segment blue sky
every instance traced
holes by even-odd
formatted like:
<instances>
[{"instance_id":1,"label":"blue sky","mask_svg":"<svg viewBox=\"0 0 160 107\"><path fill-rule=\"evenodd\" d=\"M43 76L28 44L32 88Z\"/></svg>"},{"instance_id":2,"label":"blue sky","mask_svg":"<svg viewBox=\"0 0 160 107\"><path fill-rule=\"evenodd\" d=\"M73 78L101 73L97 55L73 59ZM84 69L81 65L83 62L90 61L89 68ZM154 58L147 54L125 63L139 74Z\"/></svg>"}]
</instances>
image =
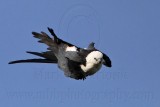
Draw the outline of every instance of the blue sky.
<instances>
[{"instance_id":1,"label":"blue sky","mask_svg":"<svg viewBox=\"0 0 160 107\"><path fill-rule=\"evenodd\" d=\"M0 30L1 38L0 47L1 51L0 54L1 58L0 69L0 107L51 107L55 106L64 107L68 106L75 107L89 106L94 107L160 107L160 87L159 83L160 79L160 47L160 1L156 0L94 0L90 1L82 0L35 0L16 0L12 1L6 0L0 0ZM45 51L47 47L45 45L39 44L35 38L33 38L31 32L34 31L40 32L41 31L48 33L47 27L52 27L60 38L75 44L81 47L86 47L91 41L95 42L96 47L101 50L109 56L113 63L113 68L108 68L104 67L96 74L91 77L89 77L84 81L79 81L68 78L64 76L62 71L57 68L57 65L47 64L25 64L7 65L9 61L17 59L32 58L37 57L25 53L25 51Z\"/></svg>"}]
</instances>

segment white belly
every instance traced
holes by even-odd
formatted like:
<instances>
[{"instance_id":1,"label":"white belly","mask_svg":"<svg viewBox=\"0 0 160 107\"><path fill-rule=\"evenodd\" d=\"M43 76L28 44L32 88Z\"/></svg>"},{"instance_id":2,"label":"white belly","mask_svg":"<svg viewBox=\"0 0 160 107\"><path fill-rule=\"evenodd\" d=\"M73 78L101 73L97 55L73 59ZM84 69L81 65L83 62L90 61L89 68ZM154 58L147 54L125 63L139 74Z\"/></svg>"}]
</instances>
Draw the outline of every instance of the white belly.
<instances>
[{"instance_id":1,"label":"white belly","mask_svg":"<svg viewBox=\"0 0 160 107\"><path fill-rule=\"evenodd\" d=\"M86 66L82 65L81 64L81 68L86 74L87 75L91 75L95 74L99 69L100 71L101 66L102 68L102 63L96 64L96 65L92 63L87 63Z\"/></svg>"}]
</instances>

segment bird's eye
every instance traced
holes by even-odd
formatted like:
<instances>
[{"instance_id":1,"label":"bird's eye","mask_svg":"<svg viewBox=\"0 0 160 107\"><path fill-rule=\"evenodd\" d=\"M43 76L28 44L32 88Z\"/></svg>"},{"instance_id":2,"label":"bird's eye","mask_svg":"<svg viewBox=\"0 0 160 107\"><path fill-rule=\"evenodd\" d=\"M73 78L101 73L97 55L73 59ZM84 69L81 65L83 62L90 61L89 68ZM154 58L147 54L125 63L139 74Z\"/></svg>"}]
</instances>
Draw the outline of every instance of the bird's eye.
<instances>
[{"instance_id":1,"label":"bird's eye","mask_svg":"<svg viewBox=\"0 0 160 107\"><path fill-rule=\"evenodd\" d=\"M97 61L97 59L95 57L94 59Z\"/></svg>"}]
</instances>

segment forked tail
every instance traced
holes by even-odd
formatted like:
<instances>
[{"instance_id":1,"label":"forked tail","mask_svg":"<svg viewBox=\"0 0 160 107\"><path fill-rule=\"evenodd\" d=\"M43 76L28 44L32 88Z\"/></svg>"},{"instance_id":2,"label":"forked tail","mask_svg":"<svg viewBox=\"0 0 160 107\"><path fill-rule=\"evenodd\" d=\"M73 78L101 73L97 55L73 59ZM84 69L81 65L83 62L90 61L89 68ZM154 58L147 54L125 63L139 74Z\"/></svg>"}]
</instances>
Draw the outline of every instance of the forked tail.
<instances>
[{"instance_id":1,"label":"forked tail","mask_svg":"<svg viewBox=\"0 0 160 107\"><path fill-rule=\"evenodd\" d=\"M58 61L56 57L52 51L42 52L43 53L36 52L32 52L28 51L27 53L42 57L42 58L27 59L23 60L18 60L9 62L9 64L22 63L57 63Z\"/></svg>"}]
</instances>

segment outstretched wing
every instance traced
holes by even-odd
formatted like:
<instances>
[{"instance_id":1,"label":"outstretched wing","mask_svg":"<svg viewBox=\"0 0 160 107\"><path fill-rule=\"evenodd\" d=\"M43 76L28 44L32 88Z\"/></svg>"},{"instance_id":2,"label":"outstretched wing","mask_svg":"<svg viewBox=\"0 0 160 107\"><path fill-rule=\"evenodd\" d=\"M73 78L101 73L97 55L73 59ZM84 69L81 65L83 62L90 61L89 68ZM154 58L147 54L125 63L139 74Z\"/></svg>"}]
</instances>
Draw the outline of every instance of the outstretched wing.
<instances>
[{"instance_id":1,"label":"outstretched wing","mask_svg":"<svg viewBox=\"0 0 160 107\"><path fill-rule=\"evenodd\" d=\"M48 30L54 38L55 42L58 44L62 43L65 44L70 47L74 46L74 45L63 40L59 38L58 38L53 29L48 27Z\"/></svg>"},{"instance_id":2,"label":"outstretched wing","mask_svg":"<svg viewBox=\"0 0 160 107\"><path fill-rule=\"evenodd\" d=\"M32 33L34 36L36 38L41 39L37 42L44 43L49 46L54 46L54 40L50 37L44 32L38 33L36 32L32 32Z\"/></svg>"},{"instance_id":3,"label":"outstretched wing","mask_svg":"<svg viewBox=\"0 0 160 107\"><path fill-rule=\"evenodd\" d=\"M92 51L94 50L92 50L82 49L82 48L78 51L66 51L65 53L65 57L75 62L77 62L81 64L86 65L86 56Z\"/></svg>"},{"instance_id":4,"label":"outstretched wing","mask_svg":"<svg viewBox=\"0 0 160 107\"><path fill-rule=\"evenodd\" d=\"M43 43L49 46L48 50L49 49L50 50L54 50L54 52L57 51L58 45L61 45L61 47L65 47L65 48L69 47L73 47L73 46L77 48L77 50L80 49L80 48L74 45L63 40L59 38L58 38L53 29L49 28L48 29L48 30L51 34L53 37L53 39L48 35L44 32L39 33L35 32L32 32L32 33L34 36L36 38L41 39L37 42Z\"/></svg>"}]
</instances>

